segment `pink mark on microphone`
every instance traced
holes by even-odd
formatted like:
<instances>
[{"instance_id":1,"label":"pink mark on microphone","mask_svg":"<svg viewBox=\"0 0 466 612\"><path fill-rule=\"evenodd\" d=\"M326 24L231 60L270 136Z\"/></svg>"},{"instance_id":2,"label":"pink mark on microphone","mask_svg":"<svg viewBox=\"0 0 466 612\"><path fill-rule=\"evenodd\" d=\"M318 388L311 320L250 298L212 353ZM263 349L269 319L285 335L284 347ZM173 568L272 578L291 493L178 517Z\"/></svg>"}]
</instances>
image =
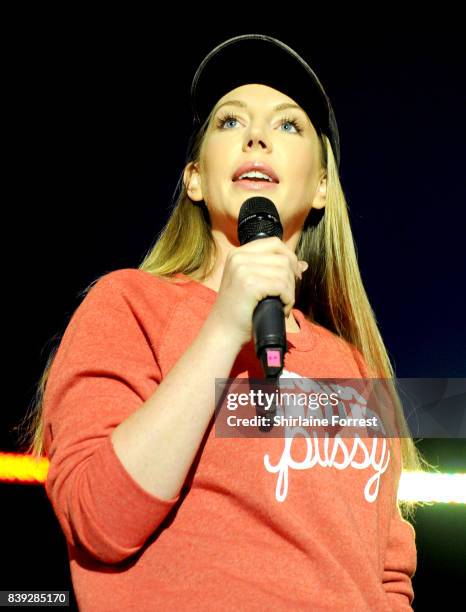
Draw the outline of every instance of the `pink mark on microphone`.
<instances>
[{"instance_id":1,"label":"pink mark on microphone","mask_svg":"<svg viewBox=\"0 0 466 612\"><path fill-rule=\"evenodd\" d=\"M279 367L280 365L280 351L278 350L270 349L272 350L267 350L267 365L272 367L275 366Z\"/></svg>"}]
</instances>

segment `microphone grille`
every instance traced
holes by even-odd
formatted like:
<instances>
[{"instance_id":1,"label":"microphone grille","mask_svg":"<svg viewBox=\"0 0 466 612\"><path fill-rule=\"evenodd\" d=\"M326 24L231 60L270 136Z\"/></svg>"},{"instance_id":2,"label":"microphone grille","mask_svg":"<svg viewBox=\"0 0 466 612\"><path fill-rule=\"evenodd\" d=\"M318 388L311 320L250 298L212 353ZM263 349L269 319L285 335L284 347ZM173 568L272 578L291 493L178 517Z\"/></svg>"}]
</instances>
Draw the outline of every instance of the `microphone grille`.
<instances>
[{"instance_id":1,"label":"microphone grille","mask_svg":"<svg viewBox=\"0 0 466 612\"><path fill-rule=\"evenodd\" d=\"M271 200L257 195L246 200L241 207L238 219L238 238L241 245L259 238L277 236L282 240L283 229L277 208Z\"/></svg>"}]
</instances>

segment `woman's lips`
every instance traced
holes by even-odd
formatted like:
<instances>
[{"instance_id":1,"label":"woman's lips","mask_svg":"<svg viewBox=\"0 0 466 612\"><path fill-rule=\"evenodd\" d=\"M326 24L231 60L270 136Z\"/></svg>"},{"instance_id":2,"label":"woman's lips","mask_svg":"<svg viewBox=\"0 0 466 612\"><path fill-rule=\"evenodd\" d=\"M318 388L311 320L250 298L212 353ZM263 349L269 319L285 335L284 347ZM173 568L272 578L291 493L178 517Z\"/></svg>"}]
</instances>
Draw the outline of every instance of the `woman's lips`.
<instances>
[{"instance_id":1,"label":"woman's lips","mask_svg":"<svg viewBox=\"0 0 466 612\"><path fill-rule=\"evenodd\" d=\"M261 180L242 179L240 180L233 181L233 184L243 189L250 190L268 190L273 189L278 186L279 183L272 182Z\"/></svg>"}]
</instances>

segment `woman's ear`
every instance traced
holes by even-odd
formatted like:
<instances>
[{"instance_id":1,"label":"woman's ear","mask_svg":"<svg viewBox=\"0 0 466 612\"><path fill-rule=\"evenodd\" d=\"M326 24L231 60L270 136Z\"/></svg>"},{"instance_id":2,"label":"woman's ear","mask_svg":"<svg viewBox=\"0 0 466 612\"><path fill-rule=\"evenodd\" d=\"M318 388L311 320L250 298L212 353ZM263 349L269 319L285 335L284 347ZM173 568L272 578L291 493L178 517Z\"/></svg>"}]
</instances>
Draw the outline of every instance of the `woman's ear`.
<instances>
[{"instance_id":1,"label":"woman's ear","mask_svg":"<svg viewBox=\"0 0 466 612\"><path fill-rule=\"evenodd\" d=\"M184 182L189 198L194 201L199 201L203 200L201 185L201 178L198 169L198 165L194 162L189 162L184 171Z\"/></svg>"},{"instance_id":2,"label":"woman's ear","mask_svg":"<svg viewBox=\"0 0 466 612\"><path fill-rule=\"evenodd\" d=\"M312 208L320 209L324 208L326 203L327 189L327 177L325 172L323 172L320 177L312 205Z\"/></svg>"}]
</instances>

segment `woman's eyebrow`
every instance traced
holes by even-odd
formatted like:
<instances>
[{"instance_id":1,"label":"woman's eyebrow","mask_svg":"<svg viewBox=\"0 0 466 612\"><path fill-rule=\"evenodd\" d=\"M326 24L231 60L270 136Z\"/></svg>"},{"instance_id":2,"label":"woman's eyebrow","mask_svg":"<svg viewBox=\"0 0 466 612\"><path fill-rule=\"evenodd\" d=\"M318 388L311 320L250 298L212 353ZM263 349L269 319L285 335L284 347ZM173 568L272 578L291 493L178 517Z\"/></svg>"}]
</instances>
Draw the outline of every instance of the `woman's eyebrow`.
<instances>
[{"instance_id":1,"label":"woman's eyebrow","mask_svg":"<svg viewBox=\"0 0 466 612\"><path fill-rule=\"evenodd\" d=\"M238 100L230 100L222 103L215 109L215 113L221 108L226 105L232 105L244 108L247 108L247 104L245 102ZM295 104L286 102L277 105L272 109L275 111L280 111L289 108L294 108L299 110L304 111L301 107Z\"/></svg>"}]
</instances>

